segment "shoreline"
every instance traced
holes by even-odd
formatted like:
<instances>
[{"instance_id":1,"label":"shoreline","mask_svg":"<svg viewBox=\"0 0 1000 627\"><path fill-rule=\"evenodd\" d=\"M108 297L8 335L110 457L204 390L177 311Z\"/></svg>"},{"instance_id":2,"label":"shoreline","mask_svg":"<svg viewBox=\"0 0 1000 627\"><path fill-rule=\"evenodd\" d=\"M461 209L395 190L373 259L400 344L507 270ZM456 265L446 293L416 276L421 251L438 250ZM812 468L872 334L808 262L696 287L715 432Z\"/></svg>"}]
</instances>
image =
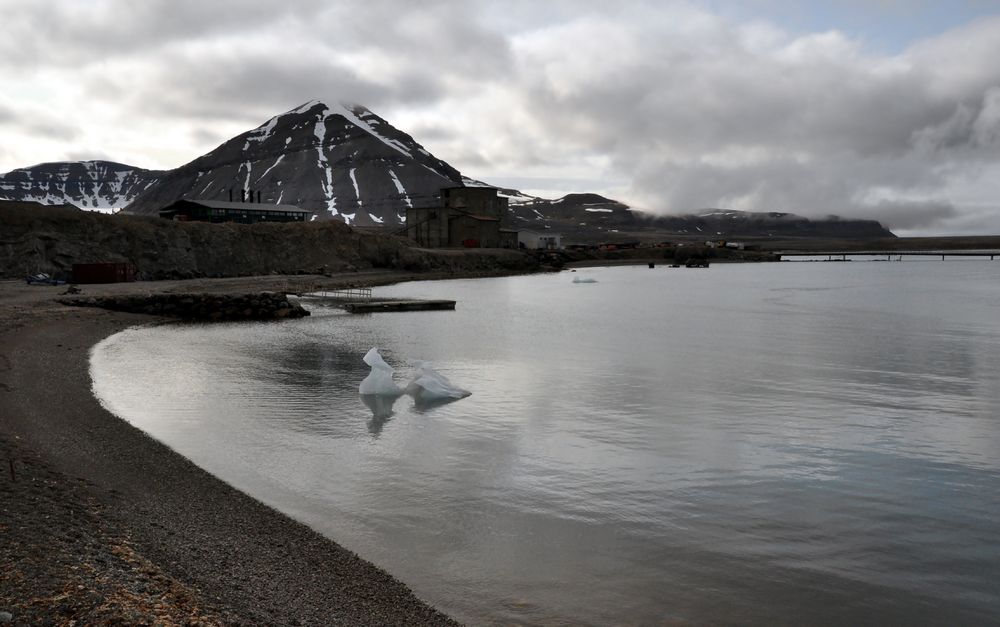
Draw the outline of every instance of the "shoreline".
<instances>
[{"instance_id":1,"label":"shoreline","mask_svg":"<svg viewBox=\"0 0 1000 627\"><path fill-rule=\"evenodd\" d=\"M0 281L0 538L0 612L13 614L13 626L49 621L53 624L246 624L457 625L455 621L418 599L405 584L322 535L233 488L102 407L90 391L89 354L95 343L129 326L160 323L167 318L61 305L56 300L65 287L26 286L23 282ZM332 276L279 276L82 286L87 296L186 291L229 293L258 290L294 291L463 276L370 271Z\"/></svg>"}]
</instances>

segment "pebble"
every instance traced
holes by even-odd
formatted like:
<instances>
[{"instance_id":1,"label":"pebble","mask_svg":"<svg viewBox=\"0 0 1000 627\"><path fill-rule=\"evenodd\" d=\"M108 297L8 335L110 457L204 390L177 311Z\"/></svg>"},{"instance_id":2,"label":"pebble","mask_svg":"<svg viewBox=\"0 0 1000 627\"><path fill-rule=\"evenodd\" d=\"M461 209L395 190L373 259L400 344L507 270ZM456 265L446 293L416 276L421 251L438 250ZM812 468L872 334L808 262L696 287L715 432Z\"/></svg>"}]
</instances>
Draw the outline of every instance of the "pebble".
<instances>
[{"instance_id":1,"label":"pebble","mask_svg":"<svg viewBox=\"0 0 1000 627\"><path fill-rule=\"evenodd\" d=\"M7 624L12 623L14 617L12 613L5 611L0 611L0 624Z\"/></svg>"}]
</instances>

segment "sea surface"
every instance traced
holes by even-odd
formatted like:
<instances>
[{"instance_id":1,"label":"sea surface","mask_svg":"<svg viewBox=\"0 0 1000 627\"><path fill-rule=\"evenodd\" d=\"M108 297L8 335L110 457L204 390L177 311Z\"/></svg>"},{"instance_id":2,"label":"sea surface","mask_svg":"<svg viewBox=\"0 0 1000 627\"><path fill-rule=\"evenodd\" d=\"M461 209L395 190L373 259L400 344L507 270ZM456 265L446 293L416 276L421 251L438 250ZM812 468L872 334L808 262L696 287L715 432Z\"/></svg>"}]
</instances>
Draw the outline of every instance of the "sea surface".
<instances>
[{"instance_id":1,"label":"sea surface","mask_svg":"<svg viewBox=\"0 0 1000 627\"><path fill-rule=\"evenodd\" d=\"M710 269L615 267L507 278L410 283L375 289L375 296L457 299L456 311L353 315L313 301L311 318L280 323L180 324L125 330L92 351L93 390L108 408L224 480L317 529L402 579L423 599L468 624L621 625L704 624L979 624L1000 622L1000 262L979 260L713 265ZM408 396L378 402L358 396L358 384L369 372L361 357L377 346L404 386L422 360L473 394L456 402L426 405Z\"/></svg>"}]
</instances>

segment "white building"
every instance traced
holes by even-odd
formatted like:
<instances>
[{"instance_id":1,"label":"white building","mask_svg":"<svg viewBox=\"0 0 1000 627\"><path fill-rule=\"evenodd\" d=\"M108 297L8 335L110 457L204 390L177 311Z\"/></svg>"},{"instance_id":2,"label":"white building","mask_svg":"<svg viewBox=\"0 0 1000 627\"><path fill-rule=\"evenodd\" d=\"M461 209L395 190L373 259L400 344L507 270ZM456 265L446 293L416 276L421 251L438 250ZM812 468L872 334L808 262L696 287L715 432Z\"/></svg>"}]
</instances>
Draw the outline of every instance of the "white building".
<instances>
[{"instance_id":1,"label":"white building","mask_svg":"<svg viewBox=\"0 0 1000 627\"><path fill-rule=\"evenodd\" d=\"M551 250L555 250L562 249L561 235L553 233L532 231L528 230L518 230L518 246L522 248L536 250L540 249Z\"/></svg>"}]
</instances>

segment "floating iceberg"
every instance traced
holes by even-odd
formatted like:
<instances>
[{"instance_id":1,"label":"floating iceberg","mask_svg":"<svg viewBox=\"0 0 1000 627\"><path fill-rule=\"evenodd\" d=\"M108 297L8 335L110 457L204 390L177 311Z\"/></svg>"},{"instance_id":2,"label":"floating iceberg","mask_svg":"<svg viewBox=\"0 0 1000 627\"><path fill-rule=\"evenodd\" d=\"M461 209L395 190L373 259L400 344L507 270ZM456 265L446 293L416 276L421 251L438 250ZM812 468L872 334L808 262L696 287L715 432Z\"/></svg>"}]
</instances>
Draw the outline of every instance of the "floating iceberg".
<instances>
[{"instance_id":1,"label":"floating iceberg","mask_svg":"<svg viewBox=\"0 0 1000 627\"><path fill-rule=\"evenodd\" d=\"M418 401L424 402L442 400L453 400L470 396L470 392L454 385L443 375L432 368L428 362L418 362L416 375L407 386L406 392L411 395Z\"/></svg>"},{"instance_id":2,"label":"floating iceberg","mask_svg":"<svg viewBox=\"0 0 1000 627\"><path fill-rule=\"evenodd\" d=\"M404 392L393 382L393 368L386 363L379 353L377 347L373 347L366 354L363 359L365 363L371 367L370 374L359 384L359 394L364 395L386 395L399 396Z\"/></svg>"},{"instance_id":3,"label":"floating iceberg","mask_svg":"<svg viewBox=\"0 0 1000 627\"><path fill-rule=\"evenodd\" d=\"M585 277L575 276L572 282L576 284L587 283L597 283L597 280L589 277Z\"/></svg>"}]
</instances>

